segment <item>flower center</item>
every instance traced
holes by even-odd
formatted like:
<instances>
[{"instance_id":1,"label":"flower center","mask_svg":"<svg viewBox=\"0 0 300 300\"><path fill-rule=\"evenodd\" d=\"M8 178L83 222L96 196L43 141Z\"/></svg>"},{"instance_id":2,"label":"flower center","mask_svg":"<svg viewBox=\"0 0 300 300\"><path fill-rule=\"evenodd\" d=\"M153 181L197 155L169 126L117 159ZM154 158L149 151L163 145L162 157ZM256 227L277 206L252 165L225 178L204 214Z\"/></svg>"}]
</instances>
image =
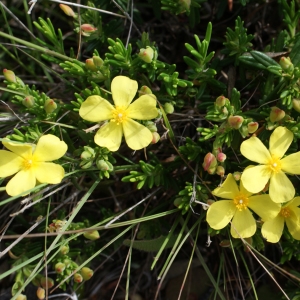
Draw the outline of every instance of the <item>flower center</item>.
<instances>
[{"instance_id":1,"label":"flower center","mask_svg":"<svg viewBox=\"0 0 300 300\"><path fill-rule=\"evenodd\" d=\"M291 211L290 213L290 209L286 207L287 208L282 208L280 212L281 215L285 218L286 218L290 217Z\"/></svg>"},{"instance_id":2,"label":"flower center","mask_svg":"<svg viewBox=\"0 0 300 300\"><path fill-rule=\"evenodd\" d=\"M273 171L274 173L278 173L281 169L281 164L280 159L274 156L271 156L273 157L269 160L268 165L272 172Z\"/></svg>"},{"instance_id":3,"label":"flower center","mask_svg":"<svg viewBox=\"0 0 300 300\"><path fill-rule=\"evenodd\" d=\"M24 159L22 163L22 169L25 171L27 171L34 167L35 163L33 157L31 156L29 157Z\"/></svg>"},{"instance_id":4,"label":"flower center","mask_svg":"<svg viewBox=\"0 0 300 300\"><path fill-rule=\"evenodd\" d=\"M247 208L249 200L244 194L241 193L233 199L233 201L239 211L245 210Z\"/></svg>"},{"instance_id":5,"label":"flower center","mask_svg":"<svg viewBox=\"0 0 300 300\"><path fill-rule=\"evenodd\" d=\"M112 122L116 122L117 124L118 125L123 122L127 119L127 113L125 108L123 107L118 107L118 105L112 113L113 117L111 120Z\"/></svg>"}]
</instances>

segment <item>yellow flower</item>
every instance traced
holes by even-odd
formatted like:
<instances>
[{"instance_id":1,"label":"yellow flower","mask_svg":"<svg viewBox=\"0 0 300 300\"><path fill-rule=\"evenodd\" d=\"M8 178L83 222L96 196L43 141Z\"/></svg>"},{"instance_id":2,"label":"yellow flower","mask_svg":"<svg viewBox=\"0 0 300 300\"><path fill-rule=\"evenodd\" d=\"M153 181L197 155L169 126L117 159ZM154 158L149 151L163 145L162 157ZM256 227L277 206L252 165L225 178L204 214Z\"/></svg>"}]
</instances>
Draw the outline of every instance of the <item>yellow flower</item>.
<instances>
[{"instance_id":1,"label":"yellow flower","mask_svg":"<svg viewBox=\"0 0 300 300\"><path fill-rule=\"evenodd\" d=\"M300 241L300 208L298 207L300 204L300 197L296 197L288 203L284 204L277 216L274 218L265 222L262 227L262 235L266 238L268 242L276 243L279 241L283 231L284 223L286 223L288 229L293 238Z\"/></svg>"},{"instance_id":2,"label":"yellow flower","mask_svg":"<svg viewBox=\"0 0 300 300\"><path fill-rule=\"evenodd\" d=\"M246 190L241 183L239 189L235 180L232 174L228 174L228 175L222 186L215 189L212 193L217 196L227 200L222 200L214 202L209 208L207 214L207 221L211 228L218 230L226 227L232 218L231 235L235 238L240 238L238 237L247 238L253 236L256 231L256 222L249 208L262 218L268 220L275 217L280 210L280 205L272 201L268 195L254 195Z\"/></svg>"},{"instance_id":3,"label":"yellow flower","mask_svg":"<svg viewBox=\"0 0 300 300\"><path fill-rule=\"evenodd\" d=\"M292 142L293 138L293 133L286 128L280 126L274 130L270 137L269 146L269 151L257 137L252 137L242 143L240 150L243 156L252 161L259 163L260 165L245 169L241 178L246 189L253 193L256 193L262 190L270 179L269 189L269 193L272 200L277 203L287 202L295 196L295 189L291 182L285 174L285 173L296 174L300 174L300 152L295 153L282 158Z\"/></svg>"},{"instance_id":4,"label":"yellow flower","mask_svg":"<svg viewBox=\"0 0 300 300\"><path fill-rule=\"evenodd\" d=\"M106 100L96 95L88 97L82 104L79 113L82 118L88 121L95 122L110 120L110 121L102 126L95 135L95 143L102 147L106 147L111 151L117 151L120 146L123 133L127 144L132 150L139 150L149 145L152 140L152 134L150 130L132 119L143 120L148 120L157 117L158 113L156 106L156 99L150 95L143 95L135 101L131 103L138 90L138 86L137 82L124 76L117 76L112 80L111 87L112 96L115 106L111 104Z\"/></svg>"},{"instance_id":5,"label":"yellow flower","mask_svg":"<svg viewBox=\"0 0 300 300\"><path fill-rule=\"evenodd\" d=\"M62 166L49 162L58 159L64 155L67 150L66 142L60 141L58 137L48 134L50 135L45 135L40 138L36 146L32 144L24 144L18 143L8 140L3 140L2 142L5 147L11 151L0 150L0 177L6 177L17 173L8 183L6 186L7 193L11 196L15 196L22 193L25 194L24 192L35 187L37 181L40 183L45 183L56 184L60 182L64 176L64 170Z\"/></svg>"}]
</instances>

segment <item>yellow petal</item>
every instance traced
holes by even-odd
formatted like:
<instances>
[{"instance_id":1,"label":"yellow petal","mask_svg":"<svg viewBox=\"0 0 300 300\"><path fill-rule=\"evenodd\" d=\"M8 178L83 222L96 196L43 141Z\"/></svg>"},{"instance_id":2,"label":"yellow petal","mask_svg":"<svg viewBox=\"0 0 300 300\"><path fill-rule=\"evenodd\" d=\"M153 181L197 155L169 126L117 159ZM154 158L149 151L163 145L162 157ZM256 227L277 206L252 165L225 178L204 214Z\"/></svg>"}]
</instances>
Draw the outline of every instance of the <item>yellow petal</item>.
<instances>
[{"instance_id":1,"label":"yellow petal","mask_svg":"<svg viewBox=\"0 0 300 300\"><path fill-rule=\"evenodd\" d=\"M82 104L79 111L79 115L85 120L93 122L98 122L112 119L112 112L114 109L113 105L112 105L106 100L100 97L100 96L95 95L87 98Z\"/></svg>"},{"instance_id":2,"label":"yellow petal","mask_svg":"<svg viewBox=\"0 0 300 300\"><path fill-rule=\"evenodd\" d=\"M292 208L293 207L298 207L300 204L300 197L295 197L293 200L288 203L287 202L285 206L288 206Z\"/></svg>"},{"instance_id":3,"label":"yellow petal","mask_svg":"<svg viewBox=\"0 0 300 300\"><path fill-rule=\"evenodd\" d=\"M257 193L261 191L264 188L268 181L271 175L271 171L268 167L263 165L258 165L260 166L254 166L250 168L246 168L242 174L241 179L242 182L244 187L249 191L253 193Z\"/></svg>"},{"instance_id":4,"label":"yellow petal","mask_svg":"<svg viewBox=\"0 0 300 300\"><path fill-rule=\"evenodd\" d=\"M221 187L216 188L212 193L214 195L221 198L226 199L233 199L239 194L239 190L236 182L232 174L230 172L227 177L226 179L221 186Z\"/></svg>"},{"instance_id":5,"label":"yellow petal","mask_svg":"<svg viewBox=\"0 0 300 300\"><path fill-rule=\"evenodd\" d=\"M248 207L252 210L265 221L275 218L277 216L281 209L281 205L272 201L269 195L263 194L265 195L258 195L250 197Z\"/></svg>"},{"instance_id":6,"label":"yellow petal","mask_svg":"<svg viewBox=\"0 0 300 300\"><path fill-rule=\"evenodd\" d=\"M286 175L281 171L276 174L271 175L269 190L269 194L272 200L273 201L277 203L281 203L289 201L293 198L295 194L295 190L293 185Z\"/></svg>"},{"instance_id":7,"label":"yellow petal","mask_svg":"<svg viewBox=\"0 0 300 300\"><path fill-rule=\"evenodd\" d=\"M127 108L137 93L138 87L137 81L132 80L129 78L125 76L117 76L112 80L111 87L112 96L115 106L122 106L126 108Z\"/></svg>"},{"instance_id":8,"label":"yellow petal","mask_svg":"<svg viewBox=\"0 0 300 300\"><path fill-rule=\"evenodd\" d=\"M33 145L29 144L25 144L14 142L7 140L3 140L2 142L5 147L10 150L16 154L25 158L29 157L32 153L33 149Z\"/></svg>"},{"instance_id":9,"label":"yellow petal","mask_svg":"<svg viewBox=\"0 0 300 300\"><path fill-rule=\"evenodd\" d=\"M128 118L125 122L122 123L123 125L124 136L128 147L134 150L139 150L148 146L151 142L153 137L151 131L147 128L144 126L133 120Z\"/></svg>"},{"instance_id":10,"label":"yellow petal","mask_svg":"<svg viewBox=\"0 0 300 300\"><path fill-rule=\"evenodd\" d=\"M6 190L7 194L11 196L15 196L21 194L21 193L24 195L29 194L25 192L35 187L36 183L36 179L33 171L32 170L28 171L25 171L21 170L10 180L6 186Z\"/></svg>"},{"instance_id":11,"label":"yellow petal","mask_svg":"<svg viewBox=\"0 0 300 300\"><path fill-rule=\"evenodd\" d=\"M249 197L254 193L249 192L244 186L242 180L240 180L240 192L247 197ZM253 167L255 166L248 166L246 169Z\"/></svg>"},{"instance_id":12,"label":"yellow petal","mask_svg":"<svg viewBox=\"0 0 300 300\"><path fill-rule=\"evenodd\" d=\"M41 137L38 142L34 152L33 155L35 161L49 161L56 160L60 158L66 153L67 149L68 148L66 143L55 136L50 134Z\"/></svg>"},{"instance_id":13,"label":"yellow petal","mask_svg":"<svg viewBox=\"0 0 300 300\"><path fill-rule=\"evenodd\" d=\"M297 208L292 211L291 210L291 215L287 218L285 220L289 231L295 240L300 240L300 226L299 219L300 209L298 208Z\"/></svg>"},{"instance_id":14,"label":"yellow petal","mask_svg":"<svg viewBox=\"0 0 300 300\"><path fill-rule=\"evenodd\" d=\"M281 216L279 215L273 219L269 220L264 223L262 227L261 232L264 238L266 238L267 241L272 243L276 243L279 241L283 231L284 225L284 218Z\"/></svg>"},{"instance_id":15,"label":"yellow petal","mask_svg":"<svg viewBox=\"0 0 300 300\"><path fill-rule=\"evenodd\" d=\"M256 231L256 223L254 218L248 208L244 210L240 211L237 210L233 218L231 228L231 234L234 238L238 238L243 237L241 238L246 238L250 237L254 235Z\"/></svg>"},{"instance_id":16,"label":"yellow petal","mask_svg":"<svg viewBox=\"0 0 300 300\"><path fill-rule=\"evenodd\" d=\"M242 143L240 149L241 152L243 156L244 156L250 160L261 164L266 164L271 158L271 156L268 150L265 146L261 141L261 140L256 137L252 137L247 140L243 142Z\"/></svg>"},{"instance_id":17,"label":"yellow petal","mask_svg":"<svg viewBox=\"0 0 300 300\"><path fill-rule=\"evenodd\" d=\"M229 223L233 216L236 210L236 206L234 204L232 200L222 200L220 201L215 202L208 208L206 219L210 227L217 230L223 228Z\"/></svg>"},{"instance_id":18,"label":"yellow petal","mask_svg":"<svg viewBox=\"0 0 300 300\"><path fill-rule=\"evenodd\" d=\"M12 152L4 150L0 150L0 177L5 177L10 176L18 172L21 168L22 162L23 162L23 158L20 156Z\"/></svg>"},{"instance_id":19,"label":"yellow petal","mask_svg":"<svg viewBox=\"0 0 300 300\"><path fill-rule=\"evenodd\" d=\"M289 147L292 142L293 138L293 134L291 131L284 127L281 126L276 128L273 132L270 137L269 148L271 154L277 156L275 157L281 158L285 153Z\"/></svg>"},{"instance_id":20,"label":"yellow petal","mask_svg":"<svg viewBox=\"0 0 300 300\"><path fill-rule=\"evenodd\" d=\"M61 182L64 176L65 172L63 167L57 164L45 162L42 162L37 165L34 170L35 175L37 180L41 183L43 183L56 184Z\"/></svg>"},{"instance_id":21,"label":"yellow petal","mask_svg":"<svg viewBox=\"0 0 300 300\"><path fill-rule=\"evenodd\" d=\"M116 151L120 148L123 132L122 126L120 123L118 126L116 122L108 122L108 123L102 126L97 132L94 138L95 143L100 146L108 148L111 151Z\"/></svg>"},{"instance_id":22,"label":"yellow petal","mask_svg":"<svg viewBox=\"0 0 300 300\"><path fill-rule=\"evenodd\" d=\"M300 152L298 152L287 156L282 159L281 160L281 167L283 171L288 173L293 174L300 175Z\"/></svg>"},{"instance_id":23,"label":"yellow petal","mask_svg":"<svg viewBox=\"0 0 300 300\"><path fill-rule=\"evenodd\" d=\"M156 99L155 99L149 95L143 95L132 103L129 106L126 112L127 112L129 118L140 120L149 120L154 118L158 116L158 111L156 107Z\"/></svg>"}]
</instances>

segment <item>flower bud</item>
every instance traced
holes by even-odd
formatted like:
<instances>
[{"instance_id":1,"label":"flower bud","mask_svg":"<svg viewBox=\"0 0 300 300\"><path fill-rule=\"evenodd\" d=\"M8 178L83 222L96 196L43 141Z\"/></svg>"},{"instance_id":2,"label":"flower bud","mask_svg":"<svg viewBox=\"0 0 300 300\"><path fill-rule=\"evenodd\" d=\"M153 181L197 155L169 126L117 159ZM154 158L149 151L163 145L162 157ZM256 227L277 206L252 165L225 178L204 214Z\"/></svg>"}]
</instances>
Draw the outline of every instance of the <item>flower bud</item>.
<instances>
[{"instance_id":1,"label":"flower bud","mask_svg":"<svg viewBox=\"0 0 300 300\"><path fill-rule=\"evenodd\" d=\"M8 82L13 83L17 83L17 80L14 72L10 70L4 69L3 72L4 77Z\"/></svg>"},{"instance_id":2,"label":"flower bud","mask_svg":"<svg viewBox=\"0 0 300 300\"><path fill-rule=\"evenodd\" d=\"M207 203L209 206L213 204L214 202L215 204L215 201L211 199L209 199L208 198Z\"/></svg>"},{"instance_id":3,"label":"flower bud","mask_svg":"<svg viewBox=\"0 0 300 300\"><path fill-rule=\"evenodd\" d=\"M214 174L216 170L217 166L217 161L215 156L211 153L207 153L205 157L204 156L204 161L202 165L205 171L206 171L210 174Z\"/></svg>"},{"instance_id":4,"label":"flower bud","mask_svg":"<svg viewBox=\"0 0 300 300\"><path fill-rule=\"evenodd\" d=\"M218 166L216 169L216 174L222 177L224 177L225 171L224 167L222 166Z\"/></svg>"},{"instance_id":5,"label":"flower bud","mask_svg":"<svg viewBox=\"0 0 300 300\"><path fill-rule=\"evenodd\" d=\"M250 122L249 124L248 122L247 128L249 133L251 134L255 132L256 132L257 128L258 130L259 124L256 122Z\"/></svg>"},{"instance_id":6,"label":"flower bud","mask_svg":"<svg viewBox=\"0 0 300 300\"><path fill-rule=\"evenodd\" d=\"M104 63L102 59L98 56L93 56L93 62L96 67L101 67L103 64Z\"/></svg>"},{"instance_id":7,"label":"flower bud","mask_svg":"<svg viewBox=\"0 0 300 300\"><path fill-rule=\"evenodd\" d=\"M85 36L90 36L90 34L91 34L96 31L97 31L97 28L90 24L82 24L81 27L82 34Z\"/></svg>"},{"instance_id":8,"label":"flower bud","mask_svg":"<svg viewBox=\"0 0 300 300\"><path fill-rule=\"evenodd\" d=\"M100 238L99 232L96 230L92 231L88 231L83 233L84 237L90 240L95 240Z\"/></svg>"},{"instance_id":9,"label":"flower bud","mask_svg":"<svg viewBox=\"0 0 300 300\"><path fill-rule=\"evenodd\" d=\"M91 270L91 269L87 267L83 267L80 271L81 276L82 274L83 279L87 281L88 280L93 276L93 270Z\"/></svg>"},{"instance_id":10,"label":"flower bud","mask_svg":"<svg viewBox=\"0 0 300 300\"><path fill-rule=\"evenodd\" d=\"M174 111L174 106L170 103L169 102L164 104L164 109L166 114L172 114Z\"/></svg>"},{"instance_id":11,"label":"flower bud","mask_svg":"<svg viewBox=\"0 0 300 300\"><path fill-rule=\"evenodd\" d=\"M84 160L80 162L79 166L83 169L88 169L93 165L93 161L91 161L93 160L89 161Z\"/></svg>"},{"instance_id":12,"label":"flower bud","mask_svg":"<svg viewBox=\"0 0 300 300\"><path fill-rule=\"evenodd\" d=\"M292 105L294 109L295 110L300 113L300 99L298 99L294 98L292 101Z\"/></svg>"},{"instance_id":13,"label":"flower bud","mask_svg":"<svg viewBox=\"0 0 300 300\"><path fill-rule=\"evenodd\" d=\"M228 124L234 129L239 129L241 126L244 120L245 119L241 116L230 116L228 119Z\"/></svg>"},{"instance_id":14,"label":"flower bud","mask_svg":"<svg viewBox=\"0 0 300 300\"><path fill-rule=\"evenodd\" d=\"M60 248L60 252L62 255L66 255L69 251L69 245L65 245Z\"/></svg>"},{"instance_id":15,"label":"flower bud","mask_svg":"<svg viewBox=\"0 0 300 300\"><path fill-rule=\"evenodd\" d=\"M277 107L273 107L271 108L270 117L270 121L273 123L279 121L285 117L285 111L284 111Z\"/></svg>"},{"instance_id":16,"label":"flower bud","mask_svg":"<svg viewBox=\"0 0 300 300\"><path fill-rule=\"evenodd\" d=\"M287 72L292 72L294 70L294 66L292 62L291 61L290 57L281 57L279 63L283 70Z\"/></svg>"},{"instance_id":17,"label":"flower bud","mask_svg":"<svg viewBox=\"0 0 300 300\"><path fill-rule=\"evenodd\" d=\"M66 15L74 18L76 16L74 10L73 12L72 8L67 5L63 4L60 4L59 6Z\"/></svg>"},{"instance_id":18,"label":"flower bud","mask_svg":"<svg viewBox=\"0 0 300 300\"><path fill-rule=\"evenodd\" d=\"M48 288L48 289L54 286L54 281L53 279L49 277L47 278L45 277L41 277L40 279L40 283L43 288Z\"/></svg>"},{"instance_id":19,"label":"flower bud","mask_svg":"<svg viewBox=\"0 0 300 300\"><path fill-rule=\"evenodd\" d=\"M139 96L141 96L147 94L152 94L152 92L150 88L146 86L142 86L138 92L139 92Z\"/></svg>"},{"instance_id":20,"label":"flower bud","mask_svg":"<svg viewBox=\"0 0 300 300\"><path fill-rule=\"evenodd\" d=\"M143 124L152 132L157 132L157 128L156 124L152 121L147 121Z\"/></svg>"},{"instance_id":21,"label":"flower bud","mask_svg":"<svg viewBox=\"0 0 300 300\"><path fill-rule=\"evenodd\" d=\"M97 71L97 67L96 67L92 58L88 58L90 59L86 59L85 65L88 70L95 72Z\"/></svg>"},{"instance_id":22,"label":"flower bud","mask_svg":"<svg viewBox=\"0 0 300 300\"><path fill-rule=\"evenodd\" d=\"M239 181L241 177L241 172L237 172L237 171L233 173L233 176L236 181Z\"/></svg>"},{"instance_id":23,"label":"flower bud","mask_svg":"<svg viewBox=\"0 0 300 300\"><path fill-rule=\"evenodd\" d=\"M219 162L224 162L225 161L227 157L226 154L222 153L224 152L220 152L216 155L218 156L216 157Z\"/></svg>"},{"instance_id":24,"label":"flower bud","mask_svg":"<svg viewBox=\"0 0 300 300\"><path fill-rule=\"evenodd\" d=\"M17 300L27 300L27 296L22 294L19 294L16 299Z\"/></svg>"},{"instance_id":25,"label":"flower bud","mask_svg":"<svg viewBox=\"0 0 300 300\"><path fill-rule=\"evenodd\" d=\"M222 95L222 96L217 97L217 99L215 101L215 105L219 107L223 107L226 103L226 100L230 101L227 99L227 98Z\"/></svg>"},{"instance_id":26,"label":"flower bud","mask_svg":"<svg viewBox=\"0 0 300 300\"><path fill-rule=\"evenodd\" d=\"M95 153L94 149L88 146L84 146L84 151L82 152L80 157L82 158L80 159L88 160L95 157Z\"/></svg>"},{"instance_id":27,"label":"flower bud","mask_svg":"<svg viewBox=\"0 0 300 300\"><path fill-rule=\"evenodd\" d=\"M40 287L38 287L36 294L38 298L38 299L42 300L45 299L45 289L44 289Z\"/></svg>"},{"instance_id":28,"label":"flower bud","mask_svg":"<svg viewBox=\"0 0 300 300\"><path fill-rule=\"evenodd\" d=\"M140 53L138 55L143 61L147 63L151 63L153 59L154 55L154 50L149 46L147 46L146 49L142 48L140 49Z\"/></svg>"},{"instance_id":29,"label":"flower bud","mask_svg":"<svg viewBox=\"0 0 300 300\"><path fill-rule=\"evenodd\" d=\"M25 107L30 108L34 106L35 105L35 101L33 96L27 96L23 99L22 103Z\"/></svg>"},{"instance_id":30,"label":"flower bud","mask_svg":"<svg viewBox=\"0 0 300 300\"><path fill-rule=\"evenodd\" d=\"M108 161L102 160L97 160L96 163L98 169L102 171L107 171L109 170L109 166L107 162Z\"/></svg>"},{"instance_id":31,"label":"flower bud","mask_svg":"<svg viewBox=\"0 0 300 300\"><path fill-rule=\"evenodd\" d=\"M152 144L156 144L160 139L160 135L156 132L152 132L152 136L153 136L151 143Z\"/></svg>"},{"instance_id":32,"label":"flower bud","mask_svg":"<svg viewBox=\"0 0 300 300\"><path fill-rule=\"evenodd\" d=\"M60 263L56 263L55 266L55 271L60 274L63 273L64 269L65 271L66 265L64 263L58 262Z\"/></svg>"},{"instance_id":33,"label":"flower bud","mask_svg":"<svg viewBox=\"0 0 300 300\"><path fill-rule=\"evenodd\" d=\"M48 115L49 114L52 113L57 108L57 104L53 101L55 100L49 99L47 99L44 104L44 109Z\"/></svg>"},{"instance_id":34,"label":"flower bud","mask_svg":"<svg viewBox=\"0 0 300 300\"><path fill-rule=\"evenodd\" d=\"M77 273L75 273L73 279L74 277L74 282L79 283L81 283L83 280L83 278L81 274Z\"/></svg>"},{"instance_id":35,"label":"flower bud","mask_svg":"<svg viewBox=\"0 0 300 300\"><path fill-rule=\"evenodd\" d=\"M181 1L181 6L184 11L181 12L188 11L190 10L191 0L181 0L180 3Z\"/></svg>"}]
</instances>

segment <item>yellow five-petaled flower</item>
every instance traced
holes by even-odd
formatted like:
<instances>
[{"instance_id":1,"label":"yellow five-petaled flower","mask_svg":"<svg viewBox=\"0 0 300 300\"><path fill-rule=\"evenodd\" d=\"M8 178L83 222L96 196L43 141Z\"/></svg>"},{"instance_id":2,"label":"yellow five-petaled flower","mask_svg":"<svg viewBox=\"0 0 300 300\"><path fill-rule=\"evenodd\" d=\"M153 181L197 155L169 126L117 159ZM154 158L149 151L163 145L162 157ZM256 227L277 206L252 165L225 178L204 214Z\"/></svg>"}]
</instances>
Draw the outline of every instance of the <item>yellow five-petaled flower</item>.
<instances>
[{"instance_id":1,"label":"yellow five-petaled flower","mask_svg":"<svg viewBox=\"0 0 300 300\"><path fill-rule=\"evenodd\" d=\"M247 238L253 236L256 231L256 222L249 208L264 220L268 220L274 218L280 212L280 205L272 201L268 194L258 195L254 195L245 189L241 183L239 189L232 174L228 174L228 175L222 186L215 189L212 193L216 196L223 199L212 204L211 204L207 212L207 221L211 228L218 230L224 228L232 219L231 234L234 238L240 238L238 237Z\"/></svg>"},{"instance_id":2,"label":"yellow five-petaled flower","mask_svg":"<svg viewBox=\"0 0 300 300\"><path fill-rule=\"evenodd\" d=\"M275 243L279 241L283 231L284 223L286 223L288 229L293 238L300 241L300 208L298 207L300 204L300 197L296 197L283 205L280 211L276 217L267 221L265 221L263 225L261 230L262 234L267 240L269 242Z\"/></svg>"},{"instance_id":3,"label":"yellow five-petaled flower","mask_svg":"<svg viewBox=\"0 0 300 300\"><path fill-rule=\"evenodd\" d=\"M60 183L65 173L63 167L50 161L56 160L62 157L67 152L67 146L65 142L60 141L58 137L48 134L50 135L45 135L40 138L36 146L32 144L17 143L9 140L3 140L2 142L5 147L11 151L0 150L0 177L6 177L18 173L6 184L6 191L11 196L15 196L21 194L26 194L25 192L35 187L37 182L55 184Z\"/></svg>"},{"instance_id":4,"label":"yellow five-petaled flower","mask_svg":"<svg viewBox=\"0 0 300 300\"><path fill-rule=\"evenodd\" d=\"M158 113L156 106L156 98L152 95L143 95L132 103L131 103L138 90L138 86L137 82L124 76L117 76L112 80L111 87L112 97L115 105L114 106L109 102L99 96L95 95L88 97L82 104L79 111L80 116L87 121L98 122L110 120L98 130L94 138L96 144L102 147L106 147L111 151L117 151L120 146L123 134L127 144L132 150L138 150L148 146L152 142L153 136L150 130L141 124L133 120L149 120L157 117Z\"/></svg>"},{"instance_id":5,"label":"yellow five-petaled flower","mask_svg":"<svg viewBox=\"0 0 300 300\"><path fill-rule=\"evenodd\" d=\"M269 190L269 194L272 200L277 203L281 203L286 202L293 198L295 194L294 186L285 174L285 173L294 174L300 174L300 152L294 153L283 158L283 157L293 140L293 133L285 127L280 126L274 130L270 137L269 146L269 151L265 146L257 137L252 137L242 143L240 148L242 155L252 161L259 163L261 165L248 167L243 173L241 179L246 189L253 193L261 192L270 179Z\"/></svg>"}]
</instances>

